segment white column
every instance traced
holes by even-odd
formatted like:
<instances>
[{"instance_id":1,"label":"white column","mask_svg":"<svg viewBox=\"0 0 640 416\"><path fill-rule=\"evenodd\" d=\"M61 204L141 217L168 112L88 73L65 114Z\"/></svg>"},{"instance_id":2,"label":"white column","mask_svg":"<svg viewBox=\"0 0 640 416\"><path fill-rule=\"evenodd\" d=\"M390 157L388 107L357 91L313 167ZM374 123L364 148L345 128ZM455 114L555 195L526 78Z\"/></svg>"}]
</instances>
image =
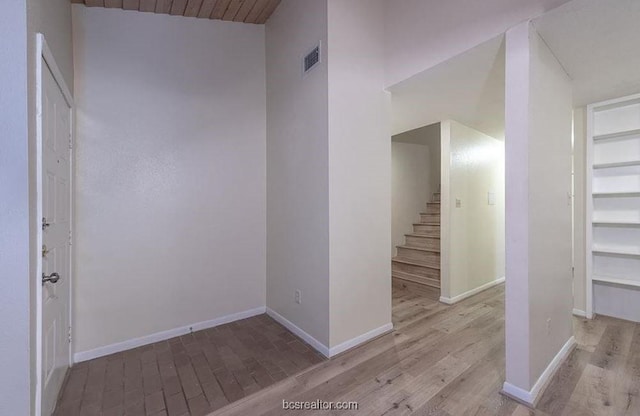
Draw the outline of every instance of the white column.
<instances>
[{"instance_id":1,"label":"white column","mask_svg":"<svg viewBox=\"0 0 640 416\"><path fill-rule=\"evenodd\" d=\"M506 375L504 392L526 402L534 404L546 382L574 345L572 333L571 224L570 188L571 184L571 146L572 94L570 80L559 62L528 21L508 30L506 45L506 246Z\"/></svg>"}]
</instances>

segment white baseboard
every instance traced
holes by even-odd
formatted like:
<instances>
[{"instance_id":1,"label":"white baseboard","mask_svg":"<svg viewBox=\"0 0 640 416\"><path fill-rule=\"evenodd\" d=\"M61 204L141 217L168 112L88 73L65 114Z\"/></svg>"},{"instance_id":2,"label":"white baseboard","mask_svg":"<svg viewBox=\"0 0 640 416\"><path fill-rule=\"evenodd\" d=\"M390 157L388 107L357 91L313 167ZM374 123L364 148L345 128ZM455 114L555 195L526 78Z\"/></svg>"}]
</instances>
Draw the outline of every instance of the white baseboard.
<instances>
[{"instance_id":1,"label":"white baseboard","mask_svg":"<svg viewBox=\"0 0 640 416\"><path fill-rule=\"evenodd\" d=\"M272 309L267 307L266 309L266 313L275 320L281 324L290 331L302 339L311 346L326 357L330 357L330 352L329 348L309 334L287 319Z\"/></svg>"},{"instance_id":2,"label":"white baseboard","mask_svg":"<svg viewBox=\"0 0 640 416\"><path fill-rule=\"evenodd\" d=\"M372 339L389 332L393 330L393 323L388 323L384 325L361 335L346 341L335 346L330 348L329 354L332 357L366 342Z\"/></svg>"},{"instance_id":3,"label":"white baseboard","mask_svg":"<svg viewBox=\"0 0 640 416\"><path fill-rule=\"evenodd\" d=\"M586 318L586 312L582 310L576 309L574 307L573 311L573 315L581 317Z\"/></svg>"},{"instance_id":4,"label":"white baseboard","mask_svg":"<svg viewBox=\"0 0 640 416\"><path fill-rule=\"evenodd\" d=\"M389 323L330 348L325 345L284 317L272 309L267 308L266 313L293 333L302 339L327 358L329 358L355 347L372 339L393 330L393 324Z\"/></svg>"},{"instance_id":5,"label":"white baseboard","mask_svg":"<svg viewBox=\"0 0 640 416\"><path fill-rule=\"evenodd\" d=\"M443 303L451 305L461 301L483 291L500 284L506 281L504 276L495 280L482 285L474 289L468 291L456 296L450 298L446 297L440 297L439 301Z\"/></svg>"},{"instance_id":6,"label":"white baseboard","mask_svg":"<svg viewBox=\"0 0 640 416\"><path fill-rule=\"evenodd\" d=\"M540 376L530 391L525 390L507 382L504 383L502 393L528 406L535 407L538 399L558 369L572 351L576 344L575 337L571 336L567 342L563 346Z\"/></svg>"},{"instance_id":7,"label":"white baseboard","mask_svg":"<svg viewBox=\"0 0 640 416\"><path fill-rule=\"evenodd\" d=\"M163 331L137 338L132 339L85 351L75 353L73 357L75 364L81 362L120 352L187 334L193 331L197 331L218 326L227 323L247 318L265 313L266 309L264 306L224 316L211 320L200 322L185 326Z\"/></svg>"}]
</instances>

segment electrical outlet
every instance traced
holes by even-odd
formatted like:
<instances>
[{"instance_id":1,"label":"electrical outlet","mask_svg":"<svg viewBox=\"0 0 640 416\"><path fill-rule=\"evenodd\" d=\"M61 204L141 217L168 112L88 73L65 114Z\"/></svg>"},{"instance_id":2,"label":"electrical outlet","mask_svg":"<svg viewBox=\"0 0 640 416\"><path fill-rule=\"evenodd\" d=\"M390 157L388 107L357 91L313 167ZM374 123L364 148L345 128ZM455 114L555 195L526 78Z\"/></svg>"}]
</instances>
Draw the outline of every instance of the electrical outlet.
<instances>
[{"instance_id":1,"label":"electrical outlet","mask_svg":"<svg viewBox=\"0 0 640 416\"><path fill-rule=\"evenodd\" d=\"M456 198L455 202L456 206L456 208L460 208L462 206L462 202L461 199Z\"/></svg>"},{"instance_id":2,"label":"electrical outlet","mask_svg":"<svg viewBox=\"0 0 640 416\"><path fill-rule=\"evenodd\" d=\"M547 326L547 335L550 335L551 333L551 318L548 318L546 322Z\"/></svg>"},{"instance_id":3,"label":"electrical outlet","mask_svg":"<svg viewBox=\"0 0 640 416\"><path fill-rule=\"evenodd\" d=\"M302 294L300 290L295 290L295 301L297 304L301 304L302 298Z\"/></svg>"}]
</instances>

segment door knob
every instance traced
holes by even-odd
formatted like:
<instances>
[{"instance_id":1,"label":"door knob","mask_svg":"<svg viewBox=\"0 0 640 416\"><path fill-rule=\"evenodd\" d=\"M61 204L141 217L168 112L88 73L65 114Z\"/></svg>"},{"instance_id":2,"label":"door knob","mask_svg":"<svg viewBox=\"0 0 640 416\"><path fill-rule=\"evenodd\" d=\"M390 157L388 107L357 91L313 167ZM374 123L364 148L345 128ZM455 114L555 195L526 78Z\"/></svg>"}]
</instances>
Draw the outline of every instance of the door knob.
<instances>
[{"instance_id":1,"label":"door knob","mask_svg":"<svg viewBox=\"0 0 640 416\"><path fill-rule=\"evenodd\" d=\"M57 283L60 278L60 276L58 273L54 272L47 276L43 273L42 274L42 282L43 284L47 282L53 283L53 284Z\"/></svg>"}]
</instances>

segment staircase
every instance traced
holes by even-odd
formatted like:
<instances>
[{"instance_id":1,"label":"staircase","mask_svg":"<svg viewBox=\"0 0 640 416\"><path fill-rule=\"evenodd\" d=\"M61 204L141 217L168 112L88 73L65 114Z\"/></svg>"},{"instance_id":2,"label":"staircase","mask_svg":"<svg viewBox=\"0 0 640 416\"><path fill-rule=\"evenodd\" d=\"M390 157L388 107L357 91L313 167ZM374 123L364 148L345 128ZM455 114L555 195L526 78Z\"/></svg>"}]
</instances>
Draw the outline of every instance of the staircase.
<instances>
[{"instance_id":1,"label":"staircase","mask_svg":"<svg viewBox=\"0 0 640 416\"><path fill-rule=\"evenodd\" d=\"M420 214L420 223L413 223L413 233L405 235L405 244L397 247L397 256L392 259L392 277L437 288L440 288L440 192L434 192L431 202L426 203L426 212Z\"/></svg>"}]
</instances>

